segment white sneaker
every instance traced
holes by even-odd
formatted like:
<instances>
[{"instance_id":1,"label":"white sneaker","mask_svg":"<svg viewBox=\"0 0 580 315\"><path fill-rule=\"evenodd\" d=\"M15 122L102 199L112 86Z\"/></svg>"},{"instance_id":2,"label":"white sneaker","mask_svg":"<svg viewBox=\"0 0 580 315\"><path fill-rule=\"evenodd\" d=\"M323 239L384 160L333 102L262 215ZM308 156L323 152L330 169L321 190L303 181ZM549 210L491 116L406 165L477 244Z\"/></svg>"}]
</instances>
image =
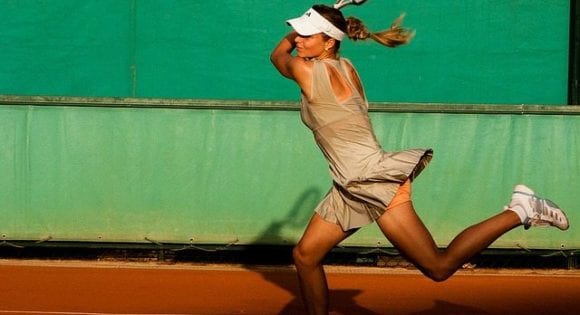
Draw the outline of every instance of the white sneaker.
<instances>
[{"instance_id":1,"label":"white sneaker","mask_svg":"<svg viewBox=\"0 0 580 315\"><path fill-rule=\"evenodd\" d=\"M541 198L535 195L533 191L528 187L524 185L516 185L513 192L511 203L506 207L521 215L520 216L525 229L528 229L532 226L554 226L562 230L567 230L569 227L569 222L564 212L553 202L547 199Z\"/></svg>"}]
</instances>

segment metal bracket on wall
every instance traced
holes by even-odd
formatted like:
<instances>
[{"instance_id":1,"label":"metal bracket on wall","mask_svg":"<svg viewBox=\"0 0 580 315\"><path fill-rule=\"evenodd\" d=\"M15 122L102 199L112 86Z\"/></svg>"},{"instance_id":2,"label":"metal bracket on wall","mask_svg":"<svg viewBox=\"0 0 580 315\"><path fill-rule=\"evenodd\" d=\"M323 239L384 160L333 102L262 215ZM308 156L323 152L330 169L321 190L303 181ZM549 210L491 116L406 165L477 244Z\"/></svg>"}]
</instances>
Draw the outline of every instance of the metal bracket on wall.
<instances>
[{"instance_id":1,"label":"metal bracket on wall","mask_svg":"<svg viewBox=\"0 0 580 315\"><path fill-rule=\"evenodd\" d=\"M207 248L199 245L195 245L191 243L178 248L167 248L170 244L164 244L160 242L144 236L144 240L149 242L158 246L158 261L165 261L165 251L167 250L173 252L177 252L187 250L197 250L207 252L217 252L223 250L225 250L239 242L239 239L236 239L222 246L211 248Z\"/></svg>"},{"instance_id":2,"label":"metal bracket on wall","mask_svg":"<svg viewBox=\"0 0 580 315\"><path fill-rule=\"evenodd\" d=\"M1 242L0 243L0 247L4 246L16 248L22 249L26 247L19 245L9 242L5 240Z\"/></svg>"},{"instance_id":3,"label":"metal bracket on wall","mask_svg":"<svg viewBox=\"0 0 580 315\"><path fill-rule=\"evenodd\" d=\"M151 239L147 237L144 237L144 241L145 240L158 246L159 247L158 258L159 261L165 261L165 251L164 244L161 244L163 243Z\"/></svg>"},{"instance_id":4,"label":"metal bracket on wall","mask_svg":"<svg viewBox=\"0 0 580 315\"><path fill-rule=\"evenodd\" d=\"M230 247L238 243L240 239L236 239L222 246L211 248L207 248L197 245L195 245L191 243L180 248L172 249L172 251L177 252L187 250L198 250L206 252L217 252L222 250L226 250Z\"/></svg>"},{"instance_id":5,"label":"metal bracket on wall","mask_svg":"<svg viewBox=\"0 0 580 315\"><path fill-rule=\"evenodd\" d=\"M4 241L0 242L0 247L4 246L9 247L17 248L19 249L23 249L27 247L23 245L19 245L15 243L7 241L8 240L2 240ZM53 239L52 236L48 236L46 237L34 242L35 246L37 244L41 244L49 241ZM3 235L3 238L5 238L5 235Z\"/></svg>"},{"instance_id":6,"label":"metal bracket on wall","mask_svg":"<svg viewBox=\"0 0 580 315\"><path fill-rule=\"evenodd\" d=\"M575 269L578 267L578 263L577 254L580 253L580 250L575 250L567 251L561 250L559 251L554 251L554 252L543 255L540 256L543 257L547 257L562 256L566 258L567 260L568 269Z\"/></svg>"}]
</instances>

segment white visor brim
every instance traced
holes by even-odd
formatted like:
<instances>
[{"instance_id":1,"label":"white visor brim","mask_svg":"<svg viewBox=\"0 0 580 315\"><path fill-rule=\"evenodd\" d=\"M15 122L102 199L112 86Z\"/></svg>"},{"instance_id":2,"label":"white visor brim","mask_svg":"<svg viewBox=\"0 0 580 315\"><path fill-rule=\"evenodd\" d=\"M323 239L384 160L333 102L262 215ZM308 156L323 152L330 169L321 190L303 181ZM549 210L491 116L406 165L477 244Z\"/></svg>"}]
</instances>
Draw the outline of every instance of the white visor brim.
<instances>
[{"instance_id":1,"label":"white visor brim","mask_svg":"<svg viewBox=\"0 0 580 315\"><path fill-rule=\"evenodd\" d=\"M315 10L311 8L308 11L298 18L290 19L286 21L299 35L308 36L320 33L324 33L329 36L337 40L341 41L345 38L345 33L340 30L327 20Z\"/></svg>"}]
</instances>

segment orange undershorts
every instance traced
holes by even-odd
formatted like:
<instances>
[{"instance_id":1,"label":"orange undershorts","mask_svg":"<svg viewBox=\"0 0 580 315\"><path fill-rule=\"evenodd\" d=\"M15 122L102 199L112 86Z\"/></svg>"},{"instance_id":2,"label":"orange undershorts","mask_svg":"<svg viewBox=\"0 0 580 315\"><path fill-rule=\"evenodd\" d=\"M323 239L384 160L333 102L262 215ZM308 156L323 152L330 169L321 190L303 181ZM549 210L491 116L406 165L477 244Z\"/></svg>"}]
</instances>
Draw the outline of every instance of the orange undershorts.
<instances>
[{"instance_id":1,"label":"orange undershorts","mask_svg":"<svg viewBox=\"0 0 580 315\"><path fill-rule=\"evenodd\" d=\"M403 183L402 183L396 192L395 195L389 204L386 209L387 211L400 205L404 203L412 201L411 200L411 181L407 180Z\"/></svg>"}]
</instances>

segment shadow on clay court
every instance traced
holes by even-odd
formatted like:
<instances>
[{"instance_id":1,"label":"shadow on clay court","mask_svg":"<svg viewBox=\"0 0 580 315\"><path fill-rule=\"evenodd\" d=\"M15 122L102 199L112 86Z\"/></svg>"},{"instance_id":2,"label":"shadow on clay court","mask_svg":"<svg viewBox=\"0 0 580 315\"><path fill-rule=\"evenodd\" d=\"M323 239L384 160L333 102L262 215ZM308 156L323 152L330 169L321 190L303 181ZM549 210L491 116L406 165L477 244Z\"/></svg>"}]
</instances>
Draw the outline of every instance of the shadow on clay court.
<instances>
[{"instance_id":1,"label":"shadow on clay court","mask_svg":"<svg viewBox=\"0 0 580 315\"><path fill-rule=\"evenodd\" d=\"M434 303L435 304L432 308L425 310L417 312L411 313L408 315L420 315L453 314L459 314L482 315L489 314L489 313L478 308L466 306L461 305L439 300L435 300Z\"/></svg>"},{"instance_id":2,"label":"shadow on clay court","mask_svg":"<svg viewBox=\"0 0 580 315\"><path fill-rule=\"evenodd\" d=\"M253 245L261 245L265 243L272 243L283 244L288 242L282 236L281 230L284 228L304 229L308 223L313 213L313 209L320 200L321 195L318 189L312 188L303 192L288 212L285 217L277 221L271 222L268 227L261 232L258 237L254 240ZM260 273L263 279L283 289L292 295L292 300L281 308L279 314L304 314L304 307L301 298L296 272L292 270L285 273L262 271L251 268L255 265L246 265L248 269ZM363 291L354 289L342 290L338 290L330 288L330 296L331 312L342 314L375 315L376 313L362 306L358 305L354 298ZM284 247L275 254L280 262L292 263L292 243Z\"/></svg>"}]
</instances>

